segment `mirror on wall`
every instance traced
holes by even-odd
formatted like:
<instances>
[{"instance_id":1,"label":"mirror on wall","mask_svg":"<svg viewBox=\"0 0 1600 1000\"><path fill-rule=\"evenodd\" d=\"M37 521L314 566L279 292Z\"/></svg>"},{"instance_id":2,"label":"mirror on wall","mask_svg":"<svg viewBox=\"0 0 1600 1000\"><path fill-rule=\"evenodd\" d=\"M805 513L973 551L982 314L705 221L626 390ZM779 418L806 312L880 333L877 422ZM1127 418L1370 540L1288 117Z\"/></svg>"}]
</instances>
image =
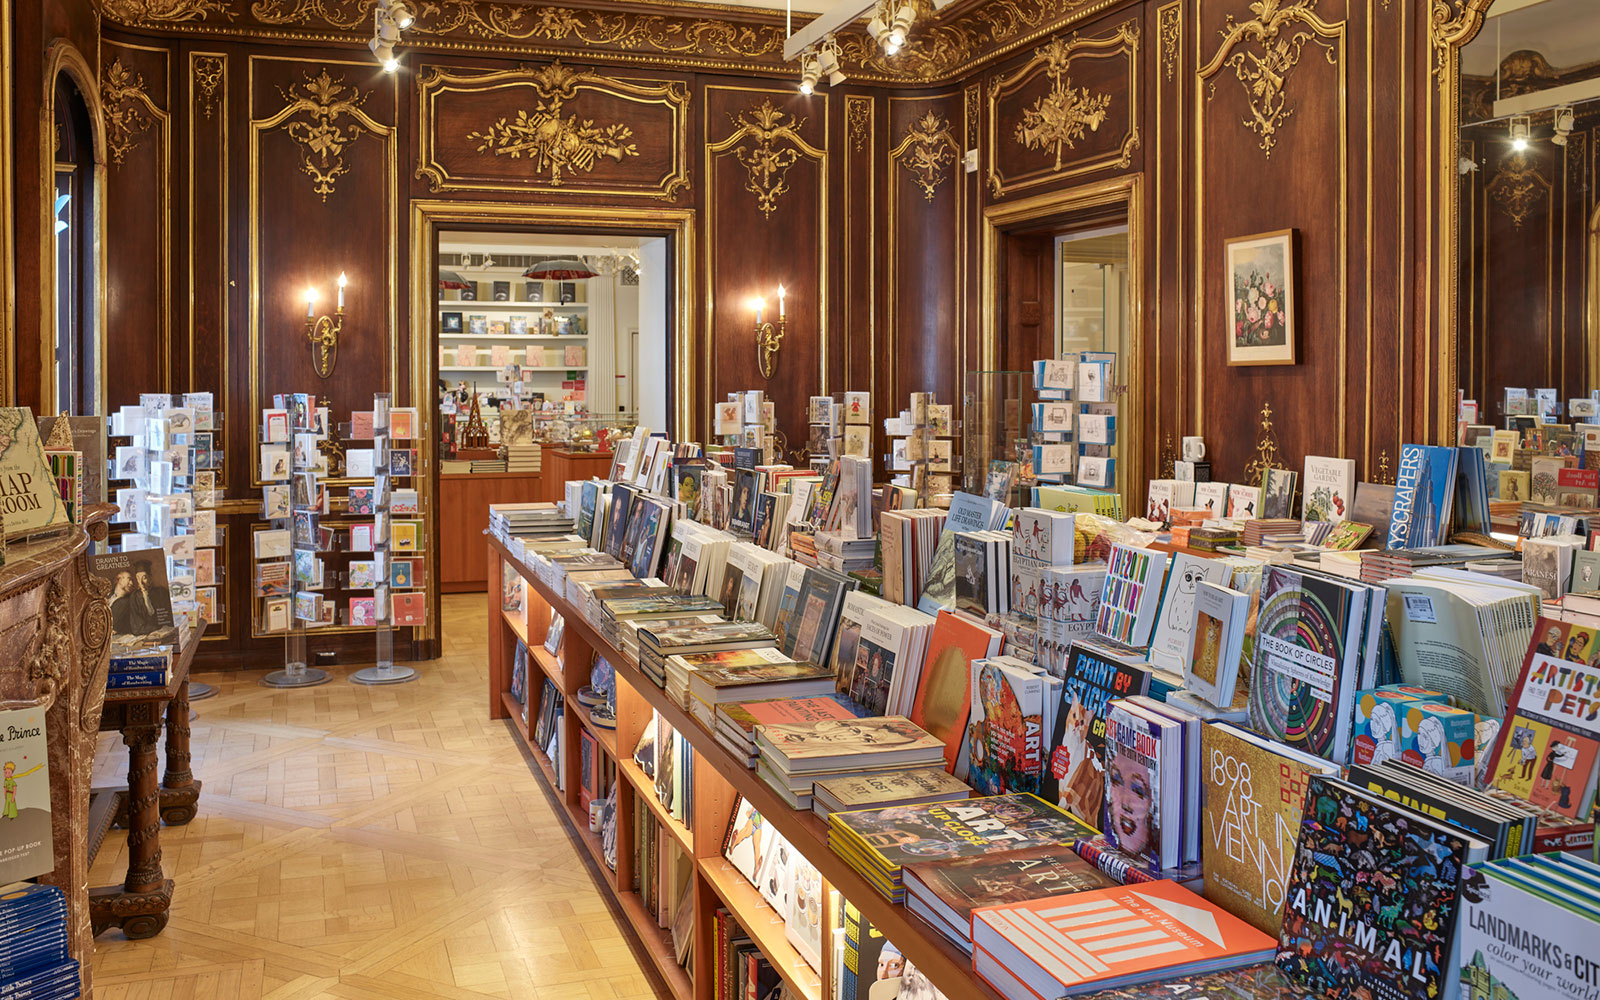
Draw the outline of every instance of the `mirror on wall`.
<instances>
[{"instance_id":1,"label":"mirror on wall","mask_svg":"<svg viewBox=\"0 0 1600 1000\"><path fill-rule=\"evenodd\" d=\"M1600 379L1600 205L1596 181L1596 146L1600 141L1600 5L1593 0L1493 0L1479 33L1460 49L1457 245L1457 371L1462 397L1470 404L1460 418L1475 442L1494 429L1549 422L1570 424L1594 422Z\"/></svg>"}]
</instances>

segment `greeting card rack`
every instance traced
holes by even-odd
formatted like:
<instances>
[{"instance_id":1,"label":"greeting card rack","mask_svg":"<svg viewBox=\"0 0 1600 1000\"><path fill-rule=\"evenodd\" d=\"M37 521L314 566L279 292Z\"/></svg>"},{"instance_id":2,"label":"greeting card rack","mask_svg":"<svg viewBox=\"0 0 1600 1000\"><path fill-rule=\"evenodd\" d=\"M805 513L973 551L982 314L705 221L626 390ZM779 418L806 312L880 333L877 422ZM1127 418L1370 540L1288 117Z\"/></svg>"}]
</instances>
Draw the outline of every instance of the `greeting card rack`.
<instances>
[{"instance_id":1,"label":"greeting card rack","mask_svg":"<svg viewBox=\"0 0 1600 1000\"><path fill-rule=\"evenodd\" d=\"M313 398L300 393L274 402L288 404L263 412L262 478L264 485L264 514L280 540L286 533L290 544L287 600L273 593L264 594L264 616L270 628L282 621L285 645L284 668L262 677L262 685L278 688L297 688L324 684L331 680L330 672L307 665L307 622L320 621L322 564L318 553L322 546L320 515L327 506L318 471L321 454L318 443L326 437L326 415L315 407ZM256 544L258 584L260 590L263 545ZM264 550L273 555L281 550L274 545ZM288 497L282 496L286 479Z\"/></svg>"},{"instance_id":2,"label":"greeting card rack","mask_svg":"<svg viewBox=\"0 0 1600 1000\"><path fill-rule=\"evenodd\" d=\"M391 586L395 580L391 554L399 540L393 516L393 479L397 476L411 477L415 471L409 450L403 463L393 463L390 393L379 393L374 396L372 415L374 478L372 490L374 586L373 612L376 647L375 665L351 674L352 682L369 685L395 684L415 680L419 675L414 668L394 662L393 643L395 617ZM408 523L410 543L402 551L415 552L421 535L418 525ZM411 428L406 428L407 439L412 436Z\"/></svg>"}]
</instances>

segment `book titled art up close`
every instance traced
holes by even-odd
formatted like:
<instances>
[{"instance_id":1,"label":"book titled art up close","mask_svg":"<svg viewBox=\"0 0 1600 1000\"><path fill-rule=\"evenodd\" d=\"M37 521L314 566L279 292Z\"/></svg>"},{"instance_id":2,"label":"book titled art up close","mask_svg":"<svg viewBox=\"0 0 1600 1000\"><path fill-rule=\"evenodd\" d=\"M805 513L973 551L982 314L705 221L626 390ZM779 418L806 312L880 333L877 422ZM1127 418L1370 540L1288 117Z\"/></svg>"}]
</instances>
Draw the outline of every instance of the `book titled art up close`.
<instances>
[{"instance_id":1,"label":"book titled art up close","mask_svg":"<svg viewBox=\"0 0 1600 1000\"><path fill-rule=\"evenodd\" d=\"M52 871L54 866L47 740L44 708L31 707L0 712L0 788L4 788L0 808L0 884L16 882Z\"/></svg>"}]
</instances>

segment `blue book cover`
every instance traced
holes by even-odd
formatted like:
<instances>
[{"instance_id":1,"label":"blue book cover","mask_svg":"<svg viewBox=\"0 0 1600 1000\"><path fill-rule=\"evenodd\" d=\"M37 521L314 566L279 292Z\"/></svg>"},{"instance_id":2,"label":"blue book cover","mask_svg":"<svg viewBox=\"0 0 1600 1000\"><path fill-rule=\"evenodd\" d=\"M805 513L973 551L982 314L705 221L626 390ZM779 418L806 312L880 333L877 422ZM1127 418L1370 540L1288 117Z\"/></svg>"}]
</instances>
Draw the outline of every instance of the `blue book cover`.
<instances>
[{"instance_id":1,"label":"blue book cover","mask_svg":"<svg viewBox=\"0 0 1600 1000\"><path fill-rule=\"evenodd\" d=\"M1482 451L1475 447L1459 447L1452 527L1455 532L1475 532L1487 534L1490 530L1489 496L1487 463Z\"/></svg>"},{"instance_id":2,"label":"blue book cover","mask_svg":"<svg viewBox=\"0 0 1600 1000\"><path fill-rule=\"evenodd\" d=\"M156 671L139 671L108 674L107 689L116 689L136 687L164 687L168 682L167 672L163 670Z\"/></svg>"},{"instance_id":3,"label":"blue book cover","mask_svg":"<svg viewBox=\"0 0 1600 1000\"><path fill-rule=\"evenodd\" d=\"M1455 447L1406 444L1402 449L1386 549L1426 548L1443 543L1447 537L1453 512L1459 452Z\"/></svg>"}]
</instances>

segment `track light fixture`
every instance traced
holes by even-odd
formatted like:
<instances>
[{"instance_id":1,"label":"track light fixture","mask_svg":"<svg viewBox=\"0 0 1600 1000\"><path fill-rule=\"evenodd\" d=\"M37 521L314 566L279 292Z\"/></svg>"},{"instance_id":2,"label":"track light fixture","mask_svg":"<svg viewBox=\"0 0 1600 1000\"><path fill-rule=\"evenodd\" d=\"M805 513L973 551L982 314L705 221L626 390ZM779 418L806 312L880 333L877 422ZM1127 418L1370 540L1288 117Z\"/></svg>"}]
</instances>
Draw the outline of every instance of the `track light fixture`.
<instances>
[{"instance_id":1,"label":"track light fixture","mask_svg":"<svg viewBox=\"0 0 1600 1000\"><path fill-rule=\"evenodd\" d=\"M394 73L400 67L394 48L401 40L401 30L414 22L414 17L406 0L382 0L374 9L374 34L369 43L369 48L385 72Z\"/></svg>"},{"instance_id":2,"label":"track light fixture","mask_svg":"<svg viewBox=\"0 0 1600 1000\"><path fill-rule=\"evenodd\" d=\"M909 31L917 16L916 7L908 0L895 10L885 47L886 54L892 55L904 45Z\"/></svg>"},{"instance_id":3,"label":"track light fixture","mask_svg":"<svg viewBox=\"0 0 1600 1000\"><path fill-rule=\"evenodd\" d=\"M1509 124L1509 133L1513 150L1520 152L1524 151L1528 148L1531 137L1531 123L1529 117L1525 115L1518 115L1511 118Z\"/></svg>"},{"instance_id":4,"label":"track light fixture","mask_svg":"<svg viewBox=\"0 0 1600 1000\"><path fill-rule=\"evenodd\" d=\"M841 67L842 65L840 47L834 35L830 33L823 39L818 51L818 67L821 74L826 77L830 86L837 86L847 79Z\"/></svg>"},{"instance_id":5,"label":"track light fixture","mask_svg":"<svg viewBox=\"0 0 1600 1000\"><path fill-rule=\"evenodd\" d=\"M1565 146L1573 129L1575 121L1574 109L1568 105L1563 105L1556 108L1553 113L1554 132L1551 140L1554 145Z\"/></svg>"},{"instance_id":6,"label":"track light fixture","mask_svg":"<svg viewBox=\"0 0 1600 1000\"><path fill-rule=\"evenodd\" d=\"M813 93L821 77L820 60L815 50L807 50L800 56L801 73L800 92L808 96Z\"/></svg>"}]
</instances>

